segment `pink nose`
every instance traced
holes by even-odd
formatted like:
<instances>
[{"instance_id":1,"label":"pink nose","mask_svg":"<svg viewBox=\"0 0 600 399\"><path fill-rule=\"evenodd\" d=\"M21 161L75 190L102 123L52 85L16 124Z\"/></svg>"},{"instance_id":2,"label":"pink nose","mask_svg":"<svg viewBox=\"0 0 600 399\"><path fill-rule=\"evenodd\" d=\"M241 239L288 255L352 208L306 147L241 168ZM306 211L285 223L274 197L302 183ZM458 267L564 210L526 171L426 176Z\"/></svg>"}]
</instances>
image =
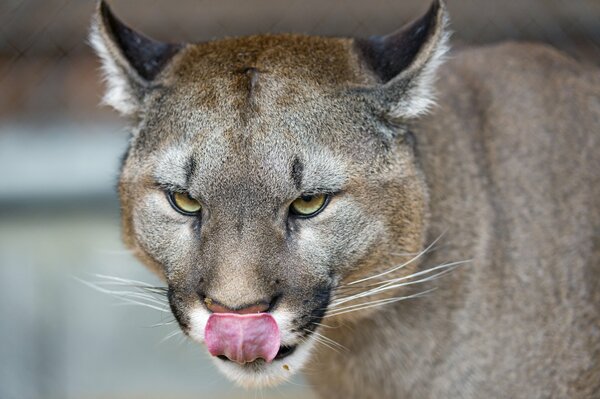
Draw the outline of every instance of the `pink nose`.
<instances>
[{"instance_id":1,"label":"pink nose","mask_svg":"<svg viewBox=\"0 0 600 399\"><path fill-rule=\"evenodd\" d=\"M225 306L218 302L207 297L203 300L207 308L207 309L213 313L245 314L261 313L265 312L269 309L270 305L268 302L264 301L256 303L240 308L230 308Z\"/></svg>"}]
</instances>

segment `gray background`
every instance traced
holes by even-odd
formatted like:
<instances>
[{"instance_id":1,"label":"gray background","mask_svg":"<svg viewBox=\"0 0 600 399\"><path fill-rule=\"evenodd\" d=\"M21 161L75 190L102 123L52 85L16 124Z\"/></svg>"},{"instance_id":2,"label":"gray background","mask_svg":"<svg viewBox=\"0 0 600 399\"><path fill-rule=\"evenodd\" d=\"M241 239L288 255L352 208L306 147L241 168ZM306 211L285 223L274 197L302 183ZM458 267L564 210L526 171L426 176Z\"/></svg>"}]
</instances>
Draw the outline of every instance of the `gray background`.
<instances>
[{"instance_id":1,"label":"gray background","mask_svg":"<svg viewBox=\"0 0 600 399\"><path fill-rule=\"evenodd\" d=\"M178 336L163 340L178 328L173 324L152 327L172 320L170 314L140 306L124 305L120 299L94 290L80 281L100 281L98 274L134 279L160 285L154 276L137 263L121 244L116 197L114 193L118 161L128 139L124 123L109 109L97 107L101 92L96 62L84 40L94 3L87 0L0 0L0 399L75 398L229 398L310 397L310 391L301 377L273 390L245 391L234 387L216 372L203 348ZM365 36L392 31L427 9L427 2L414 0L330 1L304 0L177 0L115 0L111 2L116 13L133 26L157 38L174 41L201 40L252 33L293 31L312 34ZM508 39L544 41L564 50L582 62L600 64L600 0L511 0L507 1L449 0L455 46L491 43Z\"/></svg>"}]
</instances>

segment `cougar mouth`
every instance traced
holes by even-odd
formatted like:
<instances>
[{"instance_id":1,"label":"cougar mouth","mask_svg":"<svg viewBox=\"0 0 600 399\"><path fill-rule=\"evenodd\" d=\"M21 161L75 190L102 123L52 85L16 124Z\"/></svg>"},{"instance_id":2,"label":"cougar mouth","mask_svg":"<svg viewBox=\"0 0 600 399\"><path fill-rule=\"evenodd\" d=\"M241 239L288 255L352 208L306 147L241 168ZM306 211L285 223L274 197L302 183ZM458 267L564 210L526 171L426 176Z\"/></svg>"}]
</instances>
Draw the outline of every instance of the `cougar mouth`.
<instances>
[{"instance_id":1,"label":"cougar mouth","mask_svg":"<svg viewBox=\"0 0 600 399\"><path fill-rule=\"evenodd\" d=\"M292 346L285 345L281 345L276 355L272 361L283 359L293 354L296 349L298 345L290 345ZM232 362L227 356L223 355L218 355L217 358L227 362ZM251 362L246 363L248 364L253 363L265 363L265 359L259 358Z\"/></svg>"},{"instance_id":2,"label":"cougar mouth","mask_svg":"<svg viewBox=\"0 0 600 399\"><path fill-rule=\"evenodd\" d=\"M297 346L298 345L287 346L283 345L285 346L281 346L277 354L274 359L275 360L279 360L283 359L292 354L293 354Z\"/></svg>"},{"instance_id":3,"label":"cougar mouth","mask_svg":"<svg viewBox=\"0 0 600 399\"><path fill-rule=\"evenodd\" d=\"M210 354L220 360L234 362L241 366L245 366L249 364L268 364L292 355L301 341L311 335L318 323L323 317L329 297L330 288L320 290L316 296L319 300L312 309L300 316L293 318L293 314L289 313L282 319L281 309L275 309L267 308L255 313L213 312L209 314L204 325L204 341Z\"/></svg>"},{"instance_id":4,"label":"cougar mouth","mask_svg":"<svg viewBox=\"0 0 600 399\"><path fill-rule=\"evenodd\" d=\"M327 311L332 285L316 288L310 297L304 301L300 310L281 301L278 306L259 313L240 314L230 313L216 313L208 311L205 306L194 306L189 312L182 327L191 338L206 346L216 365L225 375L242 386L251 387L272 386L288 379L302 368L309 358L317 342L315 331Z\"/></svg>"}]
</instances>

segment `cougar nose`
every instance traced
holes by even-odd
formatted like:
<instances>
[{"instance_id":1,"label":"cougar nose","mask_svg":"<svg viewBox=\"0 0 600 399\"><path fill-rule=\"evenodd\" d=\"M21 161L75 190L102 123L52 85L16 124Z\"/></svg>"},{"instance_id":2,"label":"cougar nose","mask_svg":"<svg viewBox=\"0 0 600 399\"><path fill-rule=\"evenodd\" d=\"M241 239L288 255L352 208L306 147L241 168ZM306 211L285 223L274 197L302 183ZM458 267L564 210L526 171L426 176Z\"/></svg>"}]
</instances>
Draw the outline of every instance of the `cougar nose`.
<instances>
[{"instance_id":1,"label":"cougar nose","mask_svg":"<svg viewBox=\"0 0 600 399\"><path fill-rule=\"evenodd\" d=\"M208 310L213 313L227 313L244 314L261 313L265 312L270 309L274 301L275 300L267 301L261 301L239 307L229 307L218 301L208 297L204 297L204 303Z\"/></svg>"}]
</instances>

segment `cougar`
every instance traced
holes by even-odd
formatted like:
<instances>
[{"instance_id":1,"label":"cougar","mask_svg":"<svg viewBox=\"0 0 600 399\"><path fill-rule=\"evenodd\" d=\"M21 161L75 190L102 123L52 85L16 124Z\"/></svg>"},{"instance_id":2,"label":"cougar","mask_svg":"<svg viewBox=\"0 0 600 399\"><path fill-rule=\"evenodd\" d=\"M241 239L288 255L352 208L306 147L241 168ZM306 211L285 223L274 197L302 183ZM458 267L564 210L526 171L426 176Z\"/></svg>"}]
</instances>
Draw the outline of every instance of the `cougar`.
<instances>
[{"instance_id":1,"label":"cougar","mask_svg":"<svg viewBox=\"0 0 600 399\"><path fill-rule=\"evenodd\" d=\"M322 398L600 398L600 76L597 70L544 45L508 43L448 52L447 11L443 1L435 1L423 16L390 35L367 38L338 38L291 34L261 35L189 44L161 43L133 31L113 15L105 2L99 2L90 39L102 62L106 83L105 102L130 119L131 141L123 161L119 183L124 241L140 260L165 281L169 306L183 332L208 350L218 368L239 384L252 387L278 384L301 370Z\"/></svg>"}]
</instances>

